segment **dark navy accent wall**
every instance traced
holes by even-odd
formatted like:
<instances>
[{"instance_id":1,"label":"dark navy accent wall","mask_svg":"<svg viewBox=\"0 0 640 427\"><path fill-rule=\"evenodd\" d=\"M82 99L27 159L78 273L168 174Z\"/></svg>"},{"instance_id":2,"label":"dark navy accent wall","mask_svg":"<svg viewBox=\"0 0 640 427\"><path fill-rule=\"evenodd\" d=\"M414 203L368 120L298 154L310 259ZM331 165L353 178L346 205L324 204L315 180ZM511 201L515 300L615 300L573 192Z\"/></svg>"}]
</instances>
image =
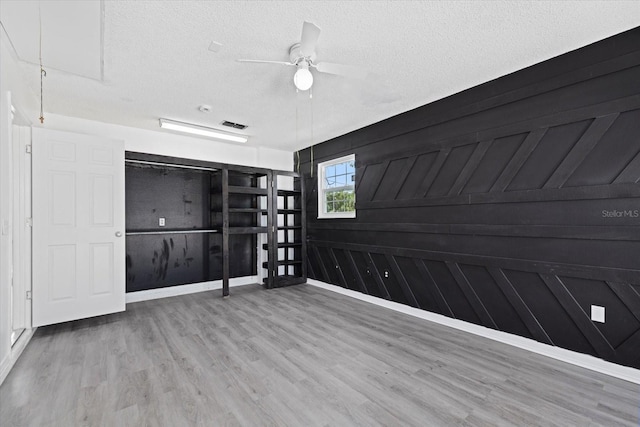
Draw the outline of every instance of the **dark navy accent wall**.
<instances>
[{"instance_id":1,"label":"dark navy accent wall","mask_svg":"<svg viewBox=\"0 0 640 427\"><path fill-rule=\"evenodd\" d=\"M640 27L312 147L314 165L309 148L302 151L300 170L304 173L307 190L309 277L358 291L634 367L640 368L640 131ZM317 186L315 164L355 152L357 170L355 219L317 219ZM591 304L606 307L605 324L590 320Z\"/></svg>"}]
</instances>

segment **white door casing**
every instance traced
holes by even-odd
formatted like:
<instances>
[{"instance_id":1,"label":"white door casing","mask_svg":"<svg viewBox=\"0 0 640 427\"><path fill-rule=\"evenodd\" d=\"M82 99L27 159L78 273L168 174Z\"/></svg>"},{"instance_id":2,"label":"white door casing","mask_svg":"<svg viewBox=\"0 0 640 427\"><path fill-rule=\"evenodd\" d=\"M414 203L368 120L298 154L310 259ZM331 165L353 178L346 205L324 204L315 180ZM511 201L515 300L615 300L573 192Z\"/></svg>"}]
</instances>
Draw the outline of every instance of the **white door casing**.
<instances>
[{"instance_id":1,"label":"white door casing","mask_svg":"<svg viewBox=\"0 0 640 427\"><path fill-rule=\"evenodd\" d=\"M31 228L27 218L31 218L31 160L26 148L30 143L30 127L13 125L12 130L13 170L13 268L12 291L12 330L16 333L31 326L30 320L31 314L30 305L31 301L27 300L26 292L31 290Z\"/></svg>"},{"instance_id":2,"label":"white door casing","mask_svg":"<svg viewBox=\"0 0 640 427\"><path fill-rule=\"evenodd\" d=\"M33 326L41 326L121 311L125 310L125 269L124 142L93 136L37 128L33 128L32 138L33 230Z\"/></svg>"}]
</instances>

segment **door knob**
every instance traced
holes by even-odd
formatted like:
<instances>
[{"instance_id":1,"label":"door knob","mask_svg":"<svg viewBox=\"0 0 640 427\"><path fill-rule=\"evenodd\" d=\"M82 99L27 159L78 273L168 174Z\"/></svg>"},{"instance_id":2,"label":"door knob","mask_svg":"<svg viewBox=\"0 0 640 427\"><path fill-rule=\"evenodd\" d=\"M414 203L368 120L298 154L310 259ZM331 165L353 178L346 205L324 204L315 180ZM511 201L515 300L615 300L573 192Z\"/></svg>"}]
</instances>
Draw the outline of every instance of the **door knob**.
<instances>
[{"instance_id":1,"label":"door knob","mask_svg":"<svg viewBox=\"0 0 640 427\"><path fill-rule=\"evenodd\" d=\"M115 233L116 238L117 237L121 237L122 236L122 232L118 231Z\"/></svg>"}]
</instances>

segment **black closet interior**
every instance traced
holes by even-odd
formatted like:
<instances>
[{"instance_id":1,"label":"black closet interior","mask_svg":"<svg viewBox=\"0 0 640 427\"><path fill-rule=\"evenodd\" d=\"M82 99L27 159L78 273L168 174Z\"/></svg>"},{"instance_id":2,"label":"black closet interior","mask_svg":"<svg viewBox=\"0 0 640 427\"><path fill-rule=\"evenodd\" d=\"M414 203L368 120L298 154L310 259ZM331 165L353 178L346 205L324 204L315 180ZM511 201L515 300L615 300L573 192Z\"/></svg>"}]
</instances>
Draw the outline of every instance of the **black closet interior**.
<instances>
[{"instance_id":1,"label":"black closet interior","mask_svg":"<svg viewBox=\"0 0 640 427\"><path fill-rule=\"evenodd\" d=\"M272 288L306 282L306 237L303 182L295 172L281 171L130 152L126 152L125 179L126 207L126 245L127 293L193 283L222 280L223 296L229 295L229 278L252 276L262 276L265 288Z\"/></svg>"}]
</instances>

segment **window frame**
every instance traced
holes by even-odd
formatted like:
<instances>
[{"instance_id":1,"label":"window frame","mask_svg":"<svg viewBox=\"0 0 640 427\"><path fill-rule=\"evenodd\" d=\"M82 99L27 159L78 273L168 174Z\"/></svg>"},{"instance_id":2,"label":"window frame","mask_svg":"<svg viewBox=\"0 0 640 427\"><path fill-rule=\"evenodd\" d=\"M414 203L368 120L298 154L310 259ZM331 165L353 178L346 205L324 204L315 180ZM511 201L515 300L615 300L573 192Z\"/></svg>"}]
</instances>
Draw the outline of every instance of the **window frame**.
<instances>
[{"instance_id":1,"label":"window frame","mask_svg":"<svg viewBox=\"0 0 640 427\"><path fill-rule=\"evenodd\" d=\"M325 195L328 189L323 186L326 180L326 169L331 166L351 161L354 163L354 178L355 176L355 154L351 154L342 157L319 163L318 163L317 167L318 185L317 189L318 197L318 213L317 218L320 219L345 218L356 218L356 211L355 204L353 211L345 212L327 212L326 205L326 199ZM350 185L346 185L342 187L332 188L331 191L338 191L341 189L353 189L355 199L355 181Z\"/></svg>"}]
</instances>

